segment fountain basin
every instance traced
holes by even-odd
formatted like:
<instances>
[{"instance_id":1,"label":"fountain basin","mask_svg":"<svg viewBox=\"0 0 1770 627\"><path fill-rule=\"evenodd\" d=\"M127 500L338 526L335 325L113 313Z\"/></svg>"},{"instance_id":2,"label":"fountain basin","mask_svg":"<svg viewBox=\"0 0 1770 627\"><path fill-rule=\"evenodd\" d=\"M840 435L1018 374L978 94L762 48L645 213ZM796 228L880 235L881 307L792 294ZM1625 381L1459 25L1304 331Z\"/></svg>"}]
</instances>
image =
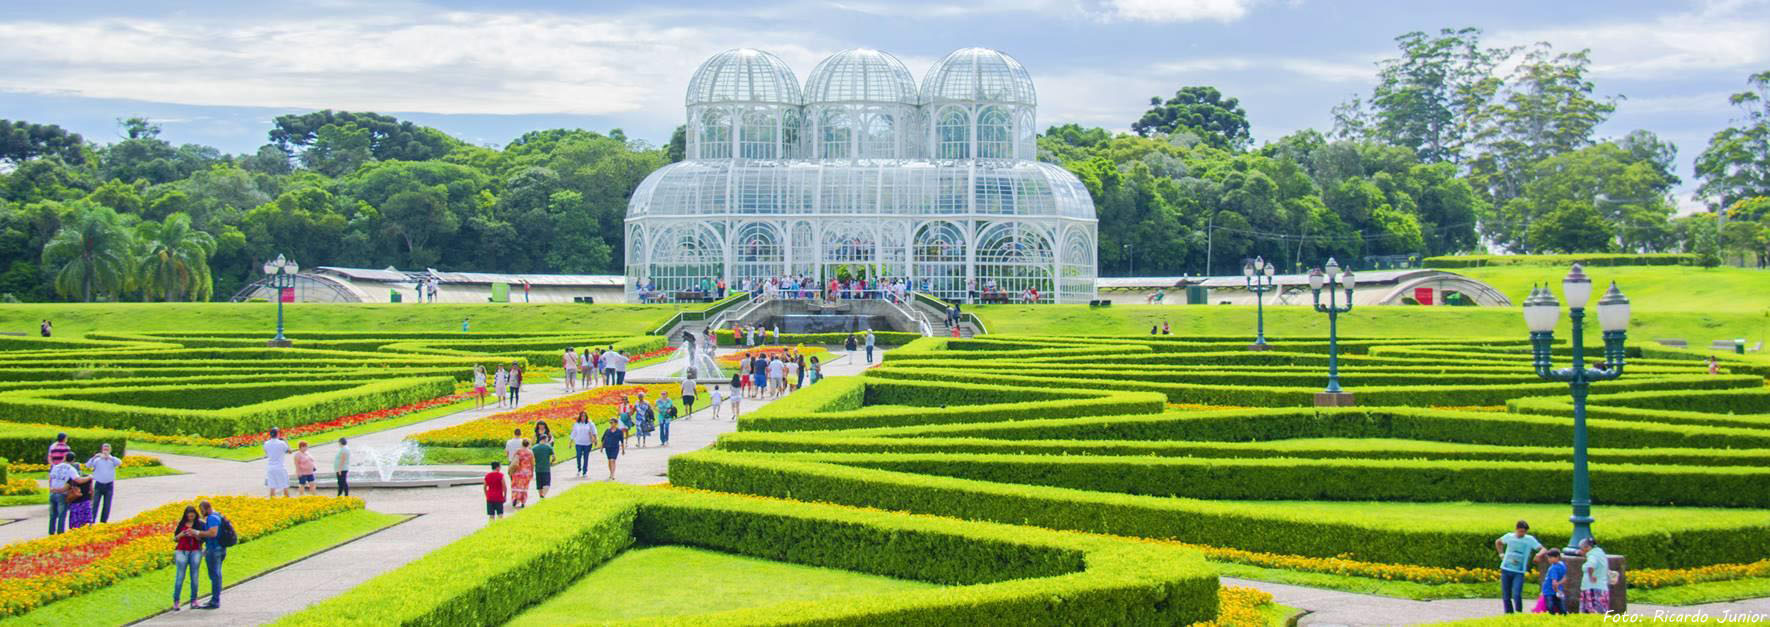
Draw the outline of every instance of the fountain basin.
<instances>
[{"instance_id":1,"label":"fountain basin","mask_svg":"<svg viewBox=\"0 0 1770 627\"><path fill-rule=\"evenodd\" d=\"M365 489L442 487L441 488L466 485L478 485L484 480L485 472L473 470L451 470L405 469L395 469L385 478L378 473L371 472L365 473L359 477L354 471L349 481L351 489ZM319 490L335 489L336 481L334 476L316 477Z\"/></svg>"}]
</instances>

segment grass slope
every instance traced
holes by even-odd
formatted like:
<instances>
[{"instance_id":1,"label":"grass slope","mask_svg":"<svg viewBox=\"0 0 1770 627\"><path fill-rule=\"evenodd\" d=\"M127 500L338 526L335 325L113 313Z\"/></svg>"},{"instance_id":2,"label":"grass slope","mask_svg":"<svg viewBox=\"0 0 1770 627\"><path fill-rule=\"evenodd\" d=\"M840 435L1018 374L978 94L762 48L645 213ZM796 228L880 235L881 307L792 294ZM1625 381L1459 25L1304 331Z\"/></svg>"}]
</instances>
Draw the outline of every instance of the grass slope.
<instances>
[{"instance_id":1,"label":"grass slope","mask_svg":"<svg viewBox=\"0 0 1770 627\"><path fill-rule=\"evenodd\" d=\"M225 586L230 586L314 554L403 521L407 517L364 510L352 511L303 524L230 548L223 570ZM117 625L132 623L161 613L171 605L170 593L175 567L169 566L121 582L101 590L55 602L23 615L0 621L0 626L21 625ZM198 590L206 597L210 590L205 571ZM227 592L223 591L223 605L227 604Z\"/></svg>"},{"instance_id":2,"label":"grass slope","mask_svg":"<svg viewBox=\"0 0 1770 627\"><path fill-rule=\"evenodd\" d=\"M355 331L459 331L463 317L471 318L470 330L482 332L584 332L641 334L664 322L679 309L674 305L488 304L294 304L284 306L288 333L299 342L300 330ZM275 328L277 308L271 303L44 303L0 305L0 331L23 332L35 337L42 319L52 320L57 337L74 337L88 332L211 331L265 331L267 338Z\"/></svg>"},{"instance_id":3,"label":"grass slope","mask_svg":"<svg viewBox=\"0 0 1770 627\"><path fill-rule=\"evenodd\" d=\"M1770 271L1730 267L1705 268L1686 266L1618 266L1587 268L1587 272L1598 285L1605 286L1612 280L1636 303L1656 311L1693 311L1760 312L1770 304L1770 299L1761 295L1770 294ZM1519 304L1528 293L1532 283L1552 282L1557 285L1567 271L1566 267L1491 266L1478 268L1459 268L1446 270L1486 282Z\"/></svg>"},{"instance_id":4,"label":"grass slope","mask_svg":"<svg viewBox=\"0 0 1770 627\"><path fill-rule=\"evenodd\" d=\"M508 625L518 627L607 622L653 617L682 616L761 606L788 601L805 601L933 588L933 584L834 569L779 562L688 547L664 546L629 550L615 557L548 601L516 617ZM680 573L688 576L670 576L665 573Z\"/></svg>"},{"instance_id":5,"label":"grass slope","mask_svg":"<svg viewBox=\"0 0 1770 627\"><path fill-rule=\"evenodd\" d=\"M1252 337L1256 315L1253 306L1116 305L1108 308L1090 308L1085 305L978 305L968 309L981 317L992 334L1146 335L1151 327L1168 321L1174 335L1216 336L1242 334ZM1341 316L1338 328L1343 335L1429 338L1526 337L1526 330L1518 308L1366 306ZM1748 310L1696 311L1653 309L1642 299L1631 296L1635 304L1630 333L1632 342L1646 343L1658 338L1682 338L1693 347L1706 348L1712 340L1745 337L1749 343L1770 338L1770 298L1743 294L1737 300L1757 306ZM1295 337L1326 337L1328 317L1304 306L1267 306L1264 313L1268 340ZM1557 337L1567 337L1571 324L1563 314ZM1599 329L1595 323L1588 326L1589 343L1600 341Z\"/></svg>"}]
</instances>

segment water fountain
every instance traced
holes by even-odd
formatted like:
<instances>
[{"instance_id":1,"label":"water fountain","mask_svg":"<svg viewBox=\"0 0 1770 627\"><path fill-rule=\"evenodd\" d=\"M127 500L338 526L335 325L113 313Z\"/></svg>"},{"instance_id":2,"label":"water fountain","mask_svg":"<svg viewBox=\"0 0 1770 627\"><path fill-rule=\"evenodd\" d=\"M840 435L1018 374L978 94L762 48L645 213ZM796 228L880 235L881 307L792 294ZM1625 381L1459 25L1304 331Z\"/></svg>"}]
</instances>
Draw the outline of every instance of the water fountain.
<instances>
[{"instance_id":1,"label":"water fountain","mask_svg":"<svg viewBox=\"0 0 1770 627\"><path fill-rule=\"evenodd\" d=\"M477 484L483 479L484 472L479 470L447 470L422 467L424 452L421 445L412 440L403 440L397 445L387 449L362 445L351 445L351 488L391 488L446 487ZM335 488L335 477L323 476L317 479L321 490Z\"/></svg>"},{"instance_id":2,"label":"water fountain","mask_svg":"<svg viewBox=\"0 0 1770 627\"><path fill-rule=\"evenodd\" d=\"M721 380L724 376L715 358L712 345L702 347L693 334L686 334L682 345L672 357L668 371L679 377L686 377L691 369L696 380Z\"/></svg>"}]
</instances>

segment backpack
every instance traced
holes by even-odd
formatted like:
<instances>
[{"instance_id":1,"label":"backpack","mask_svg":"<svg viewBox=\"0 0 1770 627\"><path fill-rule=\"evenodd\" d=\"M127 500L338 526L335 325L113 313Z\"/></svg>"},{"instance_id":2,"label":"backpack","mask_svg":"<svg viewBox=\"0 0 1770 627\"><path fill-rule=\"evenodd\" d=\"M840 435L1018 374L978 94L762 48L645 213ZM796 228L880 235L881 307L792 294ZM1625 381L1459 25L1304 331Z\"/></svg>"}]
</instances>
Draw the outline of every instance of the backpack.
<instances>
[{"instance_id":1,"label":"backpack","mask_svg":"<svg viewBox=\"0 0 1770 627\"><path fill-rule=\"evenodd\" d=\"M228 518L223 515L216 537L218 544L225 548L237 545L237 535L233 526Z\"/></svg>"}]
</instances>

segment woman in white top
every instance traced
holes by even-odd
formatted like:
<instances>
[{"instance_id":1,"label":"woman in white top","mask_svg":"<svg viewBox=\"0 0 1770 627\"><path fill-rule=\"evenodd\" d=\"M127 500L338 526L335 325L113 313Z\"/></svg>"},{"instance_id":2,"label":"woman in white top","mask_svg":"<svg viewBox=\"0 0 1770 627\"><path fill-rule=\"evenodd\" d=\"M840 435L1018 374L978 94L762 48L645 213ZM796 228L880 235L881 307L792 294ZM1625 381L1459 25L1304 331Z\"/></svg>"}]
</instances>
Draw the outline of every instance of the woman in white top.
<instances>
[{"instance_id":1,"label":"woman in white top","mask_svg":"<svg viewBox=\"0 0 1770 627\"><path fill-rule=\"evenodd\" d=\"M486 395L486 374L483 365L475 364L473 372L473 383L475 388L476 402L476 409L483 409Z\"/></svg>"},{"instance_id":2,"label":"woman in white top","mask_svg":"<svg viewBox=\"0 0 1770 627\"><path fill-rule=\"evenodd\" d=\"M494 376L494 384L497 406L504 407L506 388L508 381L508 375L504 367L500 365Z\"/></svg>"},{"instance_id":3,"label":"woman in white top","mask_svg":"<svg viewBox=\"0 0 1770 627\"><path fill-rule=\"evenodd\" d=\"M578 370L578 359L574 349L569 347L565 349L563 356L563 366L565 373L565 390L569 392L573 391L574 385Z\"/></svg>"}]
</instances>

